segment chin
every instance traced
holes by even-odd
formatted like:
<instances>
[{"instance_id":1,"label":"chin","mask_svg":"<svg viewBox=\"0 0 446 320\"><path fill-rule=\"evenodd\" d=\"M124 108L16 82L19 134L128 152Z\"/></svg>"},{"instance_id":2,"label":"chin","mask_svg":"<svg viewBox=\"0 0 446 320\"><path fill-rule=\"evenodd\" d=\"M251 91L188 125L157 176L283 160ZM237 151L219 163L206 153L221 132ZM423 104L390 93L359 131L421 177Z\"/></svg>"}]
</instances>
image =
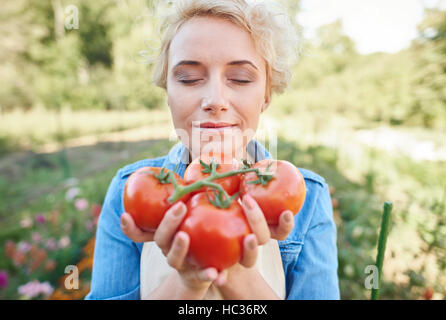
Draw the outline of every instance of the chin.
<instances>
[{"instance_id":1,"label":"chin","mask_svg":"<svg viewBox=\"0 0 446 320\"><path fill-rule=\"evenodd\" d=\"M248 143L251 140L255 133L250 128L246 133L238 126L229 130L200 130L196 128L192 128L189 137L184 137L185 139L181 139L184 144L195 154L216 153L232 154L236 159L241 159Z\"/></svg>"},{"instance_id":2,"label":"chin","mask_svg":"<svg viewBox=\"0 0 446 320\"><path fill-rule=\"evenodd\" d=\"M229 163L233 158L240 159L244 159L244 151L245 145L237 145L229 143L219 142L207 142L200 145L200 154L225 154L225 163L227 156Z\"/></svg>"}]
</instances>

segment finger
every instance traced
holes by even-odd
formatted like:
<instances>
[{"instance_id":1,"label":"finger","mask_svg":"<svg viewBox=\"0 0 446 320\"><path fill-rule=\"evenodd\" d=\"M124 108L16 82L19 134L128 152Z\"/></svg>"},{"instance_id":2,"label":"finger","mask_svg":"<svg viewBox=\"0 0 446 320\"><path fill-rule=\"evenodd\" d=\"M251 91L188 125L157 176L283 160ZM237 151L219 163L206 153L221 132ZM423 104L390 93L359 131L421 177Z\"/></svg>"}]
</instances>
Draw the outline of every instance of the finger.
<instances>
[{"instance_id":1,"label":"finger","mask_svg":"<svg viewBox=\"0 0 446 320\"><path fill-rule=\"evenodd\" d=\"M214 268L206 268L206 269L194 272L194 276L196 280L201 281L215 281L218 276L218 271Z\"/></svg>"},{"instance_id":2,"label":"finger","mask_svg":"<svg viewBox=\"0 0 446 320\"><path fill-rule=\"evenodd\" d=\"M188 251L189 245L189 238L188 234L180 230L175 236L171 247L167 255L167 261L169 265L175 269L180 270L183 265Z\"/></svg>"},{"instance_id":3,"label":"finger","mask_svg":"<svg viewBox=\"0 0 446 320\"><path fill-rule=\"evenodd\" d=\"M257 239L255 235L253 234L248 234L244 239L244 246L242 260L241 258L240 264L247 268L249 268L255 265L257 259L258 247Z\"/></svg>"},{"instance_id":4,"label":"finger","mask_svg":"<svg viewBox=\"0 0 446 320\"><path fill-rule=\"evenodd\" d=\"M218 274L217 278L216 278L215 282L217 286L221 286L225 284L226 283L228 274L227 269L224 270Z\"/></svg>"},{"instance_id":5,"label":"finger","mask_svg":"<svg viewBox=\"0 0 446 320\"><path fill-rule=\"evenodd\" d=\"M242 204L245 214L248 220L250 226L253 232L256 236L259 245L262 245L268 242L270 238L270 231L267 223L262 211L255 200L248 194L243 197Z\"/></svg>"},{"instance_id":6,"label":"finger","mask_svg":"<svg viewBox=\"0 0 446 320\"><path fill-rule=\"evenodd\" d=\"M154 236L154 232L146 232L137 227L131 215L127 213L123 213L120 218L121 224L121 228L124 234L133 241L136 242L142 242L153 241Z\"/></svg>"},{"instance_id":7,"label":"finger","mask_svg":"<svg viewBox=\"0 0 446 320\"><path fill-rule=\"evenodd\" d=\"M294 216L290 210L285 210L281 215L279 219L279 224L275 226L270 226L271 232L271 237L278 240L285 240L294 227Z\"/></svg>"},{"instance_id":8,"label":"finger","mask_svg":"<svg viewBox=\"0 0 446 320\"><path fill-rule=\"evenodd\" d=\"M186 207L183 202L180 201L169 209L166 213L158 227L154 235L154 239L157 244L164 253L168 253L174 235L182 220L186 212Z\"/></svg>"}]
</instances>

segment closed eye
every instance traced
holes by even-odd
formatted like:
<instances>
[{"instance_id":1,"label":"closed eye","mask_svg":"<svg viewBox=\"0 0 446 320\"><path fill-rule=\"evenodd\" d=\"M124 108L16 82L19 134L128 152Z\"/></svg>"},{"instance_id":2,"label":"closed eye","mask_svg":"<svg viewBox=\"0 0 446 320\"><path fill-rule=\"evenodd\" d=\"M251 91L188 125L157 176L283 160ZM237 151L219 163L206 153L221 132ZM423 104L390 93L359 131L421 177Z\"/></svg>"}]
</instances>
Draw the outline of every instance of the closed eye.
<instances>
[{"instance_id":1,"label":"closed eye","mask_svg":"<svg viewBox=\"0 0 446 320\"><path fill-rule=\"evenodd\" d=\"M181 82L187 84L193 83L198 81L201 79L196 79L194 80L178 80Z\"/></svg>"},{"instance_id":2,"label":"closed eye","mask_svg":"<svg viewBox=\"0 0 446 320\"><path fill-rule=\"evenodd\" d=\"M253 81L246 80L242 80L230 79L233 81L240 83L250 83Z\"/></svg>"},{"instance_id":3,"label":"closed eye","mask_svg":"<svg viewBox=\"0 0 446 320\"><path fill-rule=\"evenodd\" d=\"M187 84L191 84L196 82L203 79L195 79L193 80L178 80L181 82ZM239 83L248 84L246 83L250 83L253 81L245 80L241 80L233 79L229 79L232 81Z\"/></svg>"}]
</instances>

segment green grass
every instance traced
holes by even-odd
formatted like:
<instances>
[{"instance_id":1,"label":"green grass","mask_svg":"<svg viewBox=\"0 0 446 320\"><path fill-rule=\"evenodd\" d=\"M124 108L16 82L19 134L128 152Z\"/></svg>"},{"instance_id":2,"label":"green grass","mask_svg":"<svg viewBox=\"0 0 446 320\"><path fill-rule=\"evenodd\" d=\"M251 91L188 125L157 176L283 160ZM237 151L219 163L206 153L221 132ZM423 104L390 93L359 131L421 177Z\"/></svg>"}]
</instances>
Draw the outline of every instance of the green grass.
<instances>
[{"instance_id":1,"label":"green grass","mask_svg":"<svg viewBox=\"0 0 446 320\"><path fill-rule=\"evenodd\" d=\"M38 279L42 282L47 281L56 286L59 278L63 276L65 266L77 263L82 254L81 249L86 242L93 234L94 230L85 230L85 223L92 219L90 211L82 212L75 210L73 203L65 201L65 195L68 189L64 184L65 180L61 178L62 169L56 165L52 170L44 169L37 173L27 170L22 172L20 185L14 192L9 194L10 200L5 201L17 206L14 211L1 211L2 227L0 231L0 270L7 270L9 277L9 287L5 290L0 291L0 297L8 299L18 298L17 287L33 279ZM85 163L77 159L72 159L73 173L78 174L79 182L77 186L80 190L78 197L87 199L90 204L102 204L109 184L118 169L131 162L146 158L152 158L167 153L173 143L168 141L155 141L131 147L120 145L135 152L126 159L119 159L105 163L103 167L94 171L85 171ZM10 259L4 258L6 241L29 241L33 232L38 232L45 238L53 238L57 239L68 234L71 240L71 245L65 249L49 252L49 257L57 261L57 267L51 272L47 272L41 268L30 274L27 270L26 266L20 267L15 266ZM19 223L21 219L28 216L33 220L37 214L43 214L48 218L54 210L59 213L59 223L54 226L49 223L39 227L35 222L31 228L22 228ZM25 200L28 194L25 190L35 189L38 180L43 182L47 179L47 186L52 183L51 192L45 193L27 204L17 205ZM67 223L71 224L71 229L66 233ZM58 156L58 154L46 156L49 158ZM2 186L1 195L7 186Z\"/></svg>"},{"instance_id":2,"label":"green grass","mask_svg":"<svg viewBox=\"0 0 446 320\"><path fill-rule=\"evenodd\" d=\"M59 143L61 140L86 136L90 135L95 136L111 132L115 132L145 126L155 126L162 125L164 126L170 122L169 114L167 110L112 111L91 110L87 111L73 111L69 109L62 109L59 114L58 112L35 108L30 111L15 110L11 112L0 114L0 154L17 150L35 150L40 146L50 143Z\"/></svg>"},{"instance_id":3,"label":"green grass","mask_svg":"<svg viewBox=\"0 0 446 320\"><path fill-rule=\"evenodd\" d=\"M387 253L384 265L384 277L381 290L381 299L413 299L420 298L425 287L435 287L437 292L443 294L446 285L440 281L446 276L445 260L446 218L446 167L445 163L429 162L418 163L405 156L393 155L373 149L364 152L362 157L350 163L361 176L351 179L347 173L351 171L346 168L341 160L342 153L347 151L323 146L303 146L294 141L283 139L279 141L278 158L291 160L296 166L310 169L324 177L329 185L334 187L336 192L331 196L339 201L339 207L334 210L338 228L339 275L342 299L368 299L371 293L364 288L365 266L375 263L377 239L384 201L393 202L392 225L387 245ZM417 263L434 256L434 263ZM415 277L423 279L421 283L413 283Z\"/></svg>"},{"instance_id":4,"label":"green grass","mask_svg":"<svg viewBox=\"0 0 446 320\"><path fill-rule=\"evenodd\" d=\"M39 155L31 153L24 161L13 166L9 166L8 171L4 170L0 179L0 201L5 204L0 211L0 220L3 226L7 226L9 221L16 223L19 219L17 213L26 208L39 211L49 210L54 203L62 199L59 193L65 190L64 184L66 180L61 163L61 151L56 153ZM72 175L81 180L86 179L92 183L96 181L104 183L102 177L107 176L111 179L110 169L116 171L118 167L142 157L149 157L156 156L159 149L166 151L166 146L172 145L172 142L155 142L125 143L111 143L88 147L79 147L68 151L68 161ZM128 158L119 156L124 149L131 152ZM95 197L96 202L102 203L103 198L101 193ZM96 186L92 190L103 190L104 186L100 187Z\"/></svg>"}]
</instances>

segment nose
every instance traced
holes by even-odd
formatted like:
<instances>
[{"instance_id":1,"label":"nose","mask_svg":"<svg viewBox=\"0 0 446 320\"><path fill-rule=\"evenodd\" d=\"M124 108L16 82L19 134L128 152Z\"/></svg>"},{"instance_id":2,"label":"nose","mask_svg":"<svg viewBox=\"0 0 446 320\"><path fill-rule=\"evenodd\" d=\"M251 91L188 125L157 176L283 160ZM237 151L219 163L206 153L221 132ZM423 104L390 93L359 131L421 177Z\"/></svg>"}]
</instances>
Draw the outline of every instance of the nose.
<instances>
[{"instance_id":1,"label":"nose","mask_svg":"<svg viewBox=\"0 0 446 320\"><path fill-rule=\"evenodd\" d=\"M228 103L225 97L224 88L224 84L219 80L217 79L213 81L209 81L209 86L206 86L205 91L207 94L202 98L201 108L205 111L216 113L228 110Z\"/></svg>"}]
</instances>

